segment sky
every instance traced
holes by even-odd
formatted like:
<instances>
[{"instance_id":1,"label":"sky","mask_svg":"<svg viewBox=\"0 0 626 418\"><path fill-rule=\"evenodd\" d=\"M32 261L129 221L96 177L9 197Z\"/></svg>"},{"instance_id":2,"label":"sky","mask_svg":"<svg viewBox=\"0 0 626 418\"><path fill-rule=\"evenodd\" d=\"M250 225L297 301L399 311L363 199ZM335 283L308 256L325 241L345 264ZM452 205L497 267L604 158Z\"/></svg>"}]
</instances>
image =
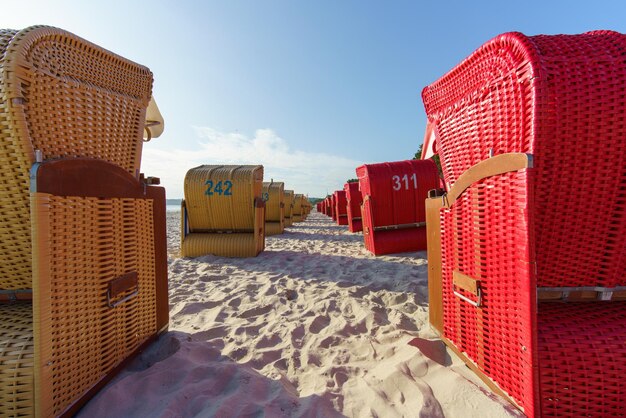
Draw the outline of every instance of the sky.
<instances>
[{"instance_id":1,"label":"sky","mask_svg":"<svg viewBox=\"0 0 626 418\"><path fill-rule=\"evenodd\" d=\"M38 24L57 26L151 69L154 75L153 93L165 120L165 132L143 146L142 172L160 178L169 198L183 198L183 180L188 169L204 164L263 164L265 180L285 181L285 187L316 198L342 188L346 180L356 177L355 167L367 163L412 159L423 139L426 121L420 90L439 78L484 43L502 32L519 31L529 35L585 32L602 28L626 33L626 1L483 1L255 0L153 1L111 0L103 1L5 0L2 5L1 28L19 29Z\"/></svg>"}]
</instances>

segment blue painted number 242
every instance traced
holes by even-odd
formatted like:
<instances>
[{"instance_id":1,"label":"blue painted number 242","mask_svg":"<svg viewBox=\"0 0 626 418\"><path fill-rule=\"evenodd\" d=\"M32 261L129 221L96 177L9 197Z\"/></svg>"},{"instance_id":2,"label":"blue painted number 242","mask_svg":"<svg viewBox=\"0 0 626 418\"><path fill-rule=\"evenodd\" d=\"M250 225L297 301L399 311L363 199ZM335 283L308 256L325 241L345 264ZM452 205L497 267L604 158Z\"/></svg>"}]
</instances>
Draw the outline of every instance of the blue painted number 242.
<instances>
[{"instance_id":1,"label":"blue painted number 242","mask_svg":"<svg viewBox=\"0 0 626 418\"><path fill-rule=\"evenodd\" d=\"M232 196L232 182L227 180L223 182L219 181L214 185L213 180L207 180L205 183L206 186L208 186L205 192L205 195L212 196L215 194L227 196Z\"/></svg>"}]
</instances>

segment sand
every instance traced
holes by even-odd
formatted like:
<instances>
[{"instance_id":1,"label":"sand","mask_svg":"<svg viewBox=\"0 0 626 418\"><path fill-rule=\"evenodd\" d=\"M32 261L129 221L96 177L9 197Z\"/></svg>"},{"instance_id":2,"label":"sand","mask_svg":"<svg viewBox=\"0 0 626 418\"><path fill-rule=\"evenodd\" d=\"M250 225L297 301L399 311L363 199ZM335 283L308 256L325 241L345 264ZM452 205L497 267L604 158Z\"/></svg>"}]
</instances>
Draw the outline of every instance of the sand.
<instances>
[{"instance_id":1,"label":"sand","mask_svg":"<svg viewBox=\"0 0 626 418\"><path fill-rule=\"evenodd\" d=\"M170 330L126 368L81 410L80 417L473 417L498 417L521 416L516 410L491 393L437 337L428 324L426 252L374 257L364 249L361 234L352 234L323 215L313 212L306 221L287 229L284 234L267 238L265 251L256 258L233 259L211 256L188 259L179 257L179 212L168 212L168 223Z\"/></svg>"}]
</instances>

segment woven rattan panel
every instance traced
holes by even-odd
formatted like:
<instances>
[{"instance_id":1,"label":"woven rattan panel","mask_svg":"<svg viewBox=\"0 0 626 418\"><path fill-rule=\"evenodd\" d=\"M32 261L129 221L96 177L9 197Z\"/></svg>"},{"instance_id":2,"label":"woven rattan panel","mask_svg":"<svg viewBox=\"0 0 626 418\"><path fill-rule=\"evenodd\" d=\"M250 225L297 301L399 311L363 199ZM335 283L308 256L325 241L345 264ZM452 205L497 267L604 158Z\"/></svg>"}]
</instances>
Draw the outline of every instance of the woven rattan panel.
<instances>
[{"instance_id":1,"label":"woven rattan panel","mask_svg":"<svg viewBox=\"0 0 626 418\"><path fill-rule=\"evenodd\" d=\"M626 36L613 32L592 32L588 34L528 37L517 33L502 35L487 43L440 80L425 89L423 95L429 119L436 123L438 147L447 184L452 184L465 170L488 157L491 149L497 154L507 152L528 152L533 154L537 180L533 185L536 199L531 211L539 286L599 286L612 287L625 284L626 258L626 166L626 60L623 52L626 47Z\"/></svg>"},{"instance_id":2,"label":"woven rattan panel","mask_svg":"<svg viewBox=\"0 0 626 418\"><path fill-rule=\"evenodd\" d=\"M442 257L444 324L444 335L471 358L481 370L493 379L506 392L528 411L532 411L533 398L532 387L532 305L528 282L530 276L527 250L528 230L519 226L527 201L526 192L527 172L518 172L490 178L472 186L451 209L442 211ZM477 308L453 294L452 271L458 271L471 277L480 279L483 294L482 307ZM474 296L457 289L463 295L476 301Z\"/></svg>"},{"instance_id":3,"label":"woven rattan panel","mask_svg":"<svg viewBox=\"0 0 626 418\"><path fill-rule=\"evenodd\" d=\"M198 230L229 230L233 231L250 230L255 226L255 199L262 199L263 166L247 165L243 166L231 165L222 166L218 165L204 165L189 170L185 177L184 190L190 230L194 232Z\"/></svg>"},{"instance_id":4,"label":"woven rattan panel","mask_svg":"<svg viewBox=\"0 0 626 418\"><path fill-rule=\"evenodd\" d=\"M186 236L182 244L181 252L184 257L196 257L209 254L227 257L255 257L258 253L258 240L262 239L252 233L234 233L230 234L210 233L193 233Z\"/></svg>"},{"instance_id":5,"label":"woven rattan panel","mask_svg":"<svg viewBox=\"0 0 626 418\"><path fill-rule=\"evenodd\" d=\"M284 223L284 207L285 203L284 194L284 183L280 182L263 182L263 199L266 203L266 221Z\"/></svg>"},{"instance_id":6,"label":"woven rattan panel","mask_svg":"<svg viewBox=\"0 0 626 418\"><path fill-rule=\"evenodd\" d=\"M59 414L123 360L149 336L156 332L156 312L152 201L145 199L106 199L71 197L58 197L45 194L34 194L32 200L34 233L35 333L37 337L36 376L38 406L43 414ZM130 272L136 272L138 276L139 295L113 308L107 305L107 286L113 279Z\"/></svg>"},{"instance_id":7,"label":"woven rattan panel","mask_svg":"<svg viewBox=\"0 0 626 418\"><path fill-rule=\"evenodd\" d=\"M538 317L538 328L539 374L541 393L541 417L611 417L624 416L624 399L626 399L626 362L626 302L585 303L571 303L548 302L539 304Z\"/></svg>"},{"instance_id":8,"label":"woven rattan panel","mask_svg":"<svg viewBox=\"0 0 626 418\"><path fill-rule=\"evenodd\" d=\"M533 320L536 310L533 297L537 287L617 286L625 284L626 258L626 107L626 36L612 32L593 32L588 34L527 37L518 33L503 34L488 42L446 75L424 90L423 97L429 120L434 123L446 184L451 185L467 170L493 153L524 152L533 154L533 167L525 173L501 176L473 185L453 207L452 212L442 211L442 256L444 288L444 309L445 333L530 415L541 412L538 378L532 379L534 365L532 358L538 351L532 344L534 336L541 334ZM478 310L451 294L451 273L456 269L484 282L484 306ZM604 380L606 371L599 367L587 369L589 379ZM562 350L566 353L579 343L564 339ZM549 324L551 311L546 311L542 323ZM579 332L572 321L565 321L573 327L571 332ZM618 350L614 353L623 361L624 353ZM560 319L555 310L555 325ZM485 346L481 353L481 337Z\"/></svg>"},{"instance_id":9,"label":"woven rattan panel","mask_svg":"<svg viewBox=\"0 0 626 418\"><path fill-rule=\"evenodd\" d=\"M267 222L266 220L265 227L265 232L266 236L282 234L284 231L284 223L278 222Z\"/></svg>"},{"instance_id":10,"label":"woven rattan panel","mask_svg":"<svg viewBox=\"0 0 626 418\"><path fill-rule=\"evenodd\" d=\"M30 227L28 203L29 171L34 159L34 150L41 150L45 159L76 157L92 157L112 162L136 176L139 169L146 108L151 97L152 75L147 68L127 60L62 30L46 27L34 27L19 31L0 31L0 126L0 203L0 289L32 288L31 271Z\"/></svg>"},{"instance_id":11,"label":"woven rattan panel","mask_svg":"<svg viewBox=\"0 0 626 418\"><path fill-rule=\"evenodd\" d=\"M0 416L7 417L32 416L34 412L33 361L34 354L33 339L33 314L32 303L19 303L17 304L0 304Z\"/></svg>"},{"instance_id":12,"label":"woven rattan panel","mask_svg":"<svg viewBox=\"0 0 626 418\"><path fill-rule=\"evenodd\" d=\"M292 226L293 224L293 209L294 205L295 195L293 190L285 190L284 193L285 204L284 211L285 223L285 227Z\"/></svg>"}]
</instances>

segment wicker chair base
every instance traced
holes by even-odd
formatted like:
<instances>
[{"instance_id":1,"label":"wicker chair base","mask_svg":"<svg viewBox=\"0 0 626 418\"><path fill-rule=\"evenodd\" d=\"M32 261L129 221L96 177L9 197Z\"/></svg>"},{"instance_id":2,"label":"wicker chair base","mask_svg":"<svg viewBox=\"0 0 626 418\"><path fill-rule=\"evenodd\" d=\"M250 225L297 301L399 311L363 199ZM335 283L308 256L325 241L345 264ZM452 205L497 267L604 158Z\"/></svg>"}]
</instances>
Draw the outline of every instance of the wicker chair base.
<instances>
[{"instance_id":1,"label":"wicker chair base","mask_svg":"<svg viewBox=\"0 0 626 418\"><path fill-rule=\"evenodd\" d=\"M259 241L263 241L263 237L250 233L191 233L184 238L181 248L181 255L184 257L197 257L207 255L213 255L227 257L255 257L263 250L263 246L259 246Z\"/></svg>"},{"instance_id":2,"label":"wicker chair base","mask_svg":"<svg viewBox=\"0 0 626 418\"><path fill-rule=\"evenodd\" d=\"M30 302L12 304L0 304L0 383L0 416L7 417L34 416L34 352L33 329L33 308Z\"/></svg>"},{"instance_id":3,"label":"wicker chair base","mask_svg":"<svg viewBox=\"0 0 626 418\"><path fill-rule=\"evenodd\" d=\"M280 222L266 222L265 226L265 230L266 236L273 235L278 235L283 233L284 231L284 224Z\"/></svg>"}]
</instances>

